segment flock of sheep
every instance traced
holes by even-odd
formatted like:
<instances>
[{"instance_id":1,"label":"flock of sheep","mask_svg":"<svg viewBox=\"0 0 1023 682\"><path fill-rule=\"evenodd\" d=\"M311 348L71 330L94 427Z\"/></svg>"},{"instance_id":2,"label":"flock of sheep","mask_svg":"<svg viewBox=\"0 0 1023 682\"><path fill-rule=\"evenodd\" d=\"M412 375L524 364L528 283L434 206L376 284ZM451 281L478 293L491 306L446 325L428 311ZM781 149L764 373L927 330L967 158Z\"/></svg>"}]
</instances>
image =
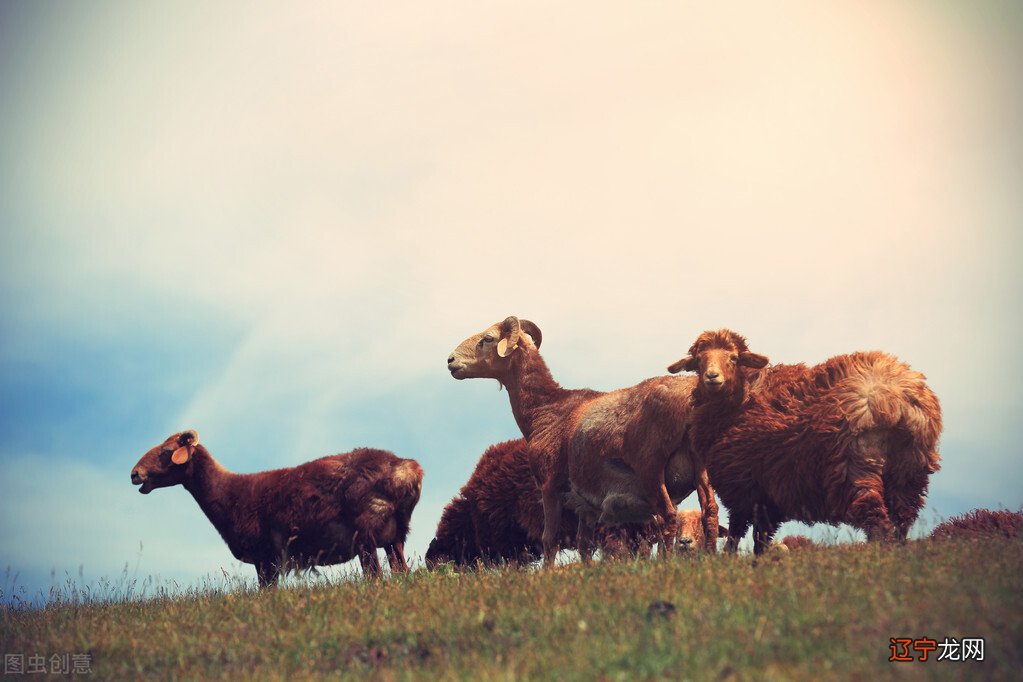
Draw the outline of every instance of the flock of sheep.
<instances>
[{"instance_id":1,"label":"flock of sheep","mask_svg":"<svg viewBox=\"0 0 1023 682\"><path fill-rule=\"evenodd\" d=\"M447 360L453 378L494 378L506 388L523 439L497 444L486 451L466 485L445 509L426 556L427 565L451 561L460 564L531 561L541 557L550 566L560 548L575 548L586 562L598 547L606 554L648 554L656 542L659 556L695 547L715 552L718 535L727 532L726 550L733 552L752 524L755 553L765 552L782 521L848 523L866 533L868 540L905 539L923 504L930 475L940 467L936 447L942 426L939 402L920 374L890 355L878 352L844 354L817 365L770 365L767 357L750 351L744 338L731 330L705 331L668 371L693 375L654 377L629 388L608 392L561 388L539 353L543 335L534 323L510 316L463 341ZM358 556L366 575L380 575L377 548L384 548L392 571L407 571L403 547L424 474L416 461L366 447L288 468L253 474L234 474L221 467L190 430L149 449L132 470L132 481L145 494L156 488L181 484L191 493L239 561L255 564L260 586L274 585L282 571L344 562ZM675 505L696 491L700 512L677 512ZM728 510L729 529L719 527L716 494Z\"/></svg>"}]
</instances>

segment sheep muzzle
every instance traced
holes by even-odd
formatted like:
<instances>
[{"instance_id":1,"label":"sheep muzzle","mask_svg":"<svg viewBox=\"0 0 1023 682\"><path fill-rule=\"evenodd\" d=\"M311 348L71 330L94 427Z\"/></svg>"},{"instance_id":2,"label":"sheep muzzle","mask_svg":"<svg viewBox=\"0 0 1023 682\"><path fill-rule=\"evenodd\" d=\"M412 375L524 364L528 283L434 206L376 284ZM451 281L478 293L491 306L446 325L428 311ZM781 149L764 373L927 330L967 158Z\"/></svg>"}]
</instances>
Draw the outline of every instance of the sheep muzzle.
<instances>
[{"instance_id":1,"label":"sheep muzzle","mask_svg":"<svg viewBox=\"0 0 1023 682\"><path fill-rule=\"evenodd\" d=\"M465 367L463 362L458 361L454 355L453 355L448 358L447 365L448 370L454 378L459 379L464 378L464 371Z\"/></svg>"},{"instance_id":2,"label":"sheep muzzle","mask_svg":"<svg viewBox=\"0 0 1023 682\"><path fill-rule=\"evenodd\" d=\"M703 377L703 383L708 390L714 391L718 391L723 387L725 383L723 379L719 377Z\"/></svg>"},{"instance_id":3,"label":"sheep muzzle","mask_svg":"<svg viewBox=\"0 0 1023 682\"><path fill-rule=\"evenodd\" d=\"M142 494L149 494L153 488L152 484L147 479L143 474L140 474L138 470L133 470L131 473L131 481L133 486L141 486L138 491Z\"/></svg>"}]
</instances>

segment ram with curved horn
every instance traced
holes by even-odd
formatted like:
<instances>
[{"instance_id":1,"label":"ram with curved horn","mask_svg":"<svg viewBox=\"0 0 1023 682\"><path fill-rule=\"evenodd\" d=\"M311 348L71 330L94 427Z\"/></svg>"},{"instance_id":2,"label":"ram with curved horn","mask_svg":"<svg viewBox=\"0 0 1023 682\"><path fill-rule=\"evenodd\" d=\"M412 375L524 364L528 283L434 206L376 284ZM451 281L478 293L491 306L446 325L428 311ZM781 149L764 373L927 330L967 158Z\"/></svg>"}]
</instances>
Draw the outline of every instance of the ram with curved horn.
<instances>
[{"instance_id":1,"label":"ram with curved horn","mask_svg":"<svg viewBox=\"0 0 1023 682\"><path fill-rule=\"evenodd\" d=\"M579 518L576 545L584 561L591 555L595 525L614 525L652 521L657 525L661 556L671 552L677 524L674 505L697 489L703 515L705 546L713 552L718 531L717 506L704 466L692 456L686 433L695 378L663 376L649 379L635 386L606 393L585 389L563 389L554 379L538 349L542 337L536 324L511 316L464 340L448 358L447 368L455 379L494 378L507 388L514 418L528 443L530 466L541 491L544 518L543 547L545 564L551 565L558 550L563 504L569 503Z\"/></svg>"}]
</instances>

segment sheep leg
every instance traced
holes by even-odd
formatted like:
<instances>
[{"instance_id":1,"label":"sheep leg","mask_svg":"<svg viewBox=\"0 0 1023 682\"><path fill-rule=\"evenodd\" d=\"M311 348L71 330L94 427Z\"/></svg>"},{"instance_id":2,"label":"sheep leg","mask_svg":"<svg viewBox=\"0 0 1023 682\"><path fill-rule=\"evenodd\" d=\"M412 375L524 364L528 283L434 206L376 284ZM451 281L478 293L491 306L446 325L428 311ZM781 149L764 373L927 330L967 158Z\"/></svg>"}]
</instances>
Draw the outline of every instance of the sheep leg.
<instances>
[{"instance_id":1,"label":"sheep leg","mask_svg":"<svg viewBox=\"0 0 1023 682\"><path fill-rule=\"evenodd\" d=\"M645 558L649 559L652 552L652 545L649 539L650 536L641 530L634 530L629 532L631 541L629 547L633 558Z\"/></svg>"},{"instance_id":2,"label":"sheep leg","mask_svg":"<svg viewBox=\"0 0 1023 682\"><path fill-rule=\"evenodd\" d=\"M663 469L658 470L659 480L653 482L654 486L647 486L653 489L652 494L648 493L647 497L657 518L660 532L658 554L658 558L665 558L674 552L674 544L678 531L678 520L675 508L668 493L664 482Z\"/></svg>"},{"instance_id":3,"label":"sheep leg","mask_svg":"<svg viewBox=\"0 0 1023 682\"><path fill-rule=\"evenodd\" d=\"M476 500L467 498L471 524L476 548L480 560L486 561L487 552L485 548L491 546L489 542L484 542L483 532L483 528L485 521L480 512ZM488 531L487 538L491 535Z\"/></svg>"},{"instance_id":4,"label":"sheep leg","mask_svg":"<svg viewBox=\"0 0 1023 682\"><path fill-rule=\"evenodd\" d=\"M585 514L581 513L579 515L576 538L576 545L582 562L587 564L591 561L594 548L594 524L587 519Z\"/></svg>"},{"instance_id":5,"label":"sheep leg","mask_svg":"<svg viewBox=\"0 0 1023 682\"><path fill-rule=\"evenodd\" d=\"M632 524L622 528L623 545L631 558L649 558L652 551L652 545L651 540L655 537L650 531L650 527L646 525L638 525Z\"/></svg>"},{"instance_id":6,"label":"sheep leg","mask_svg":"<svg viewBox=\"0 0 1023 682\"><path fill-rule=\"evenodd\" d=\"M710 483L708 474L705 468L700 473L697 480L696 490L700 504L705 542L705 549L711 553L716 553L719 523L719 512L713 489Z\"/></svg>"},{"instance_id":7,"label":"sheep leg","mask_svg":"<svg viewBox=\"0 0 1023 682\"><path fill-rule=\"evenodd\" d=\"M263 560L257 561L256 565L258 585L262 589L272 587L276 587L278 583L279 573L278 565L273 560Z\"/></svg>"},{"instance_id":8,"label":"sheep leg","mask_svg":"<svg viewBox=\"0 0 1023 682\"><path fill-rule=\"evenodd\" d=\"M754 504L754 555L761 555L769 548L773 538L780 524L780 513L774 506L764 502Z\"/></svg>"},{"instance_id":9,"label":"sheep leg","mask_svg":"<svg viewBox=\"0 0 1023 682\"><path fill-rule=\"evenodd\" d=\"M901 542L906 540L909 530L915 522L924 502L924 498L928 485L928 475L926 471L908 477L908 480L895 481L886 476L883 481L885 502L891 520L895 527L895 538Z\"/></svg>"},{"instance_id":10,"label":"sheep leg","mask_svg":"<svg viewBox=\"0 0 1023 682\"><path fill-rule=\"evenodd\" d=\"M600 541L602 556L605 559L612 557L615 558L621 558L627 551L625 542L621 535L623 530L620 526L616 528L603 528L600 533Z\"/></svg>"},{"instance_id":11,"label":"sheep leg","mask_svg":"<svg viewBox=\"0 0 1023 682\"><path fill-rule=\"evenodd\" d=\"M375 546L362 546L359 550L359 557L365 578L376 578L381 577L382 571Z\"/></svg>"},{"instance_id":12,"label":"sheep leg","mask_svg":"<svg viewBox=\"0 0 1023 682\"><path fill-rule=\"evenodd\" d=\"M552 567L559 549L558 540L561 534L562 498L560 487L556 479L552 478L545 482L541 490L544 515L544 528L542 536L543 552L544 556L542 564L546 567Z\"/></svg>"},{"instance_id":13,"label":"sheep leg","mask_svg":"<svg viewBox=\"0 0 1023 682\"><path fill-rule=\"evenodd\" d=\"M750 526L751 522L752 514L750 510L729 509L729 516L728 537L725 548L725 551L730 554L737 554L739 543L745 535Z\"/></svg>"},{"instance_id":14,"label":"sheep leg","mask_svg":"<svg viewBox=\"0 0 1023 682\"><path fill-rule=\"evenodd\" d=\"M885 503L884 487L881 468L885 458L885 434L875 430L869 430L854 438L847 477L850 482L849 497L850 501L846 511L846 522L866 532L868 541L884 540L891 537L893 528Z\"/></svg>"},{"instance_id":15,"label":"sheep leg","mask_svg":"<svg viewBox=\"0 0 1023 682\"><path fill-rule=\"evenodd\" d=\"M390 568L392 574L402 573L406 574L410 571L403 553L403 542L395 542L386 546L385 550L388 560Z\"/></svg>"}]
</instances>

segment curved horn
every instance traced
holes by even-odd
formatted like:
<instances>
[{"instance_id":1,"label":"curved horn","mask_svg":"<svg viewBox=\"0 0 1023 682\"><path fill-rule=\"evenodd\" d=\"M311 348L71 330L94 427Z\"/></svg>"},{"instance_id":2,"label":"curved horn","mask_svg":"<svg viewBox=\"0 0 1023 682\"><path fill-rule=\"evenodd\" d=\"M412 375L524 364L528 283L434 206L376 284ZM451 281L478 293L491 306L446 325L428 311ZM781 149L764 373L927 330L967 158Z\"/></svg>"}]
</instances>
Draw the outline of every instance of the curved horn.
<instances>
[{"instance_id":1,"label":"curved horn","mask_svg":"<svg viewBox=\"0 0 1023 682\"><path fill-rule=\"evenodd\" d=\"M540 330L536 325L536 324L528 320L520 320L520 326L521 330L528 334L532 339L538 350L542 342L542 335Z\"/></svg>"},{"instance_id":2,"label":"curved horn","mask_svg":"<svg viewBox=\"0 0 1023 682\"><path fill-rule=\"evenodd\" d=\"M514 316L509 316L501 323L502 337L497 346L497 352L500 357L505 357L518 348L518 342L521 331L520 320Z\"/></svg>"}]
</instances>

